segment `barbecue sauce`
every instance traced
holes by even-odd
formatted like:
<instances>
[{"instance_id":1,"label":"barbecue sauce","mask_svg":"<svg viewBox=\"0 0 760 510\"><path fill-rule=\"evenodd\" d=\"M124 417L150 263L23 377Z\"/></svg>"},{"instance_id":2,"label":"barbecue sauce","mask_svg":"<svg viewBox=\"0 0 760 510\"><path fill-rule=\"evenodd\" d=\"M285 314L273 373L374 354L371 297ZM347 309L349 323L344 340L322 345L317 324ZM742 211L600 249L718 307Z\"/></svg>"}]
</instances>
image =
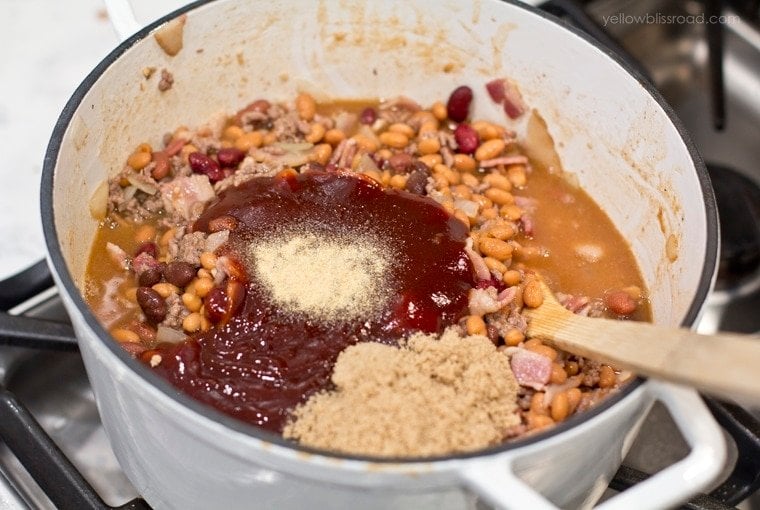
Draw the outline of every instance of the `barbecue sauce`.
<instances>
[{"instance_id":1,"label":"barbecue sauce","mask_svg":"<svg viewBox=\"0 0 760 510\"><path fill-rule=\"evenodd\" d=\"M464 250L468 229L433 200L403 191L386 189L362 175L327 172L308 172L283 176L255 178L222 193L195 223L194 230L209 232L214 219L222 217L235 224L224 252L240 270L236 278L245 288L243 303L219 325L180 344L163 344L147 353L146 360L160 353L162 361L154 369L179 389L227 414L275 432L281 432L291 410L315 392L329 388L333 366L341 350L362 340L392 343L413 332L440 333L467 313L468 291L474 284L471 264ZM369 316L352 319L321 321L278 305L247 263L246 247L255 240L292 227L349 238L353 234L378 238L393 254L385 284L392 287L391 297Z\"/></svg>"}]
</instances>

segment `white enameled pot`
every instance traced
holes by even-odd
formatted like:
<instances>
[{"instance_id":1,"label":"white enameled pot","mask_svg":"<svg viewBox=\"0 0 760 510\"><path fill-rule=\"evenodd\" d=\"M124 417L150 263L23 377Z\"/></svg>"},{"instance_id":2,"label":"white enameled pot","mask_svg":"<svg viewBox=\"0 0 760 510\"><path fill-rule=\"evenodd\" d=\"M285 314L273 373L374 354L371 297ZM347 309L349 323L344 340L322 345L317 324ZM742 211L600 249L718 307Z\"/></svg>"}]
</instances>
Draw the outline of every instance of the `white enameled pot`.
<instances>
[{"instance_id":1,"label":"white enameled pot","mask_svg":"<svg viewBox=\"0 0 760 510\"><path fill-rule=\"evenodd\" d=\"M657 508L677 504L708 485L717 476L726 453L721 433L694 390L639 379L615 397L543 434L485 451L437 459L396 461L342 457L297 447L275 436L225 417L181 394L121 350L98 323L82 298L83 274L97 223L90 215L87 201L108 175L118 171L132 148L144 140L160 146L162 134L180 125L197 125L220 111L232 112L256 98L286 99L303 89L322 97L361 98L406 95L425 104L448 95L457 85L469 84L476 92L473 117L505 122L504 114L488 100L482 84L495 77L509 76L518 82L526 102L544 117L565 167L605 210L632 245L650 291L655 321L671 325L692 325L711 286L715 271L718 238L715 204L703 164L668 106L657 93L615 58L581 34L529 7L497 0L428 2L421 0L350 2L336 0L306 1L222 0L192 4L129 37L87 77L62 112L46 155L42 187L42 213L51 266L74 325L106 431L123 468L143 497L155 508L472 508L476 499L505 508L579 507L592 505L601 494L634 439L644 415L657 398L667 406L692 449L685 459L602 505L606 508ZM166 55L152 36L165 22L186 14L182 50L175 56ZM157 89L158 71L146 79L145 68L166 69L174 75L174 86L164 93ZM120 27L131 27L114 10ZM524 122L513 127L524 132Z\"/></svg>"}]
</instances>

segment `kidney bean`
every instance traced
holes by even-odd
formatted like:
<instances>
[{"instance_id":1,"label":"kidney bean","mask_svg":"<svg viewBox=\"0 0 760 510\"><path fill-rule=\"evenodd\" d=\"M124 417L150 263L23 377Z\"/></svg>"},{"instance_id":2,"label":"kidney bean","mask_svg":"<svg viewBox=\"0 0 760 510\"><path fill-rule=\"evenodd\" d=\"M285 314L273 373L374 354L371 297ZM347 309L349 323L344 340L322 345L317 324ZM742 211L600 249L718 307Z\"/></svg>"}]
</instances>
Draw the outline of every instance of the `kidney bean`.
<instances>
[{"instance_id":1,"label":"kidney bean","mask_svg":"<svg viewBox=\"0 0 760 510\"><path fill-rule=\"evenodd\" d=\"M359 119L362 124L371 125L377 120L377 113L375 109L371 107L366 107L361 113Z\"/></svg>"},{"instance_id":2,"label":"kidney bean","mask_svg":"<svg viewBox=\"0 0 760 510\"><path fill-rule=\"evenodd\" d=\"M403 152L392 155L387 161L390 169L397 173L403 173L410 167L414 160L411 155Z\"/></svg>"},{"instance_id":3,"label":"kidney bean","mask_svg":"<svg viewBox=\"0 0 760 510\"><path fill-rule=\"evenodd\" d=\"M143 271L138 275L138 282L141 287L151 287L161 281L163 274L164 263L159 265L149 267Z\"/></svg>"},{"instance_id":4,"label":"kidney bean","mask_svg":"<svg viewBox=\"0 0 760 510\"><path fill-rule=\"evenodd\" d=\"M150 241L142 242L135 251L134 256L136 257L142 253L146 253L155 259L157 256L157 248L156 244Z\"/></svg>"},{"instance_id":5,"label":"kidney bean","mask_svg":"<svg viewBox=\"0 0 760 510\"><path fill-rule=\"evenodd\" d=\"M212 184L224 178L224 173L219 164L208 156L199 152L194 152L189 154L188 161L193 172L206 175Z\"/></svg>"},{"instance_id":6,"label":"kidney bean","mask_svg":"<svg viewBox=\"0 0 760 510\"><path fill-rule=\"evenodd\" d=\"M192 281L196 274L196 269L192 264L182 261L174 261L167 264L164 270L164 277L168 283L170 283L182 289Z\"/></svg>"},{"instance_id":7,"label":"kidney bean","mask_svg":"<svg viewBox=\"0 0 760 510\"><path fill-rule=\"evenodd\" d=\"M148 320L153 323L159 323L165 318L168 311L168 308L165 301L158 293L158 292L149 287L138 287L136 295L137 301L143 312Z\"/></svg>"},{"instance_id":8,"label":"kidney bean","mask_svg":"<svg viewBox=\"0 0 760 510\"><path fill-rule=\"evenodd\" d=\"M224 148L220 149L217 153L217 158L220 165L228 168L235 167L245 158L245 153L239 149L230 147L231 148Z\"/></svg>"},{"instance_id":9,"label":"kidney bean","mask_svg":"<svg viewBox=\"0 0 760 510\"><path fill-rule=\"evenodd\" d=\"M473 154L479 146L479 138L477 132L468 124L463 123L458 125L454 132L454 136L457 143L459 152L466 154Z\"/></svg>"},{"instance_id":10,"label":"kidney bean","mask_svg":"<svg viewBox=\"0 0 760 510\"><path fill-rule=\"evenodd\" d=\"M415 162L415 169L410 173L405 186L406 190L412 193L425 196L427 183L430 176L430 169L423 163L419 162Z\"/></svg>"},{"instance_id":11,"label":"kidney bean","mask_svg":"<svg viewBox=\"0 0 760 510\"><path fill-rule=\"evenodd\" d=\"M469 110L473 97L473 93L471 88L467 86L460 86L452 92L447 102L447 114L450 119L456 122L461 122L465 120L469 114Z\"/></svg>"}]
</instances>

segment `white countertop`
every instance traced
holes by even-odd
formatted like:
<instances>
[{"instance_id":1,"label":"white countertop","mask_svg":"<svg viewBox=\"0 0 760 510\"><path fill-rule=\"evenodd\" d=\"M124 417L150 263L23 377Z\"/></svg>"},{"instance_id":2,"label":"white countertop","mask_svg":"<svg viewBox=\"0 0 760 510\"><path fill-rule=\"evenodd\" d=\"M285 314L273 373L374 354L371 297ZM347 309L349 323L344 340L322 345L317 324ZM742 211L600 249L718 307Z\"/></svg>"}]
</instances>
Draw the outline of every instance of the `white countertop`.
<instances>
[{"instance_id":1,"label":"white countertop","mask_svg":"<svg viewBox=\"0 0 760 510\"><path fill-rule=\"evenodd\" d=\"M3 19L3 29L0 34L0 182L6 183L0 188L0 239L4 240L0 254L0 281L44 257L45 251L39 212L39 184L44 156L49 138L58 116L71 94L88 73L118 44L119 40L109 22L101 0L0 0L0 13ZM136 6L138 20L144 23L158 17L183 3L176 0L149 1L139 0Z\"/></svg>"}]
</instances>

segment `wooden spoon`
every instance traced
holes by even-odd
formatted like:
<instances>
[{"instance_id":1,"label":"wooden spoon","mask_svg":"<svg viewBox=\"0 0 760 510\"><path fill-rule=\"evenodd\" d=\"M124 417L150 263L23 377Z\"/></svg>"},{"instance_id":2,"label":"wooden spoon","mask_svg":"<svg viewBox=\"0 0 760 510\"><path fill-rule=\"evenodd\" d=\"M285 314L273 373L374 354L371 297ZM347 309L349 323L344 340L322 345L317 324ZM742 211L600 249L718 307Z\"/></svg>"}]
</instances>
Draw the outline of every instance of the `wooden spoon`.
<instances>
[{"instance_id":1,"label":"wooden spoon","mask_svg":"<svg viewBox=\"0 0 760 510\"><path fill-rule=\"evenodd\" d=\"M599 361L610 363L616 367L630 370L640 375L686 384L706 392L736 399L746 399L760 405L760 337L727 333L701 335L687 329L663 327L647 323L577 316L559 304L551 291L542 280L538 278L543 294L543 304L533 309L524 308L529 320L527 336L540 338L567 352Z\"/></svg>"}]
</instances>

